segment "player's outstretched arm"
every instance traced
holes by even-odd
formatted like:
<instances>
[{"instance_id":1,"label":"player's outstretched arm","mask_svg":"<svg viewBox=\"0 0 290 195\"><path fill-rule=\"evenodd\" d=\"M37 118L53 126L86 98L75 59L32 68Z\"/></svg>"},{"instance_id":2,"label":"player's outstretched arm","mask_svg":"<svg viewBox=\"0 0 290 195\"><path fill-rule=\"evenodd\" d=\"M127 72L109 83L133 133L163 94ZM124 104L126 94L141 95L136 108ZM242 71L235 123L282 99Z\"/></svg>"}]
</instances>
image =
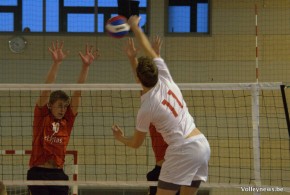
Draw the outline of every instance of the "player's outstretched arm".
<instances>
[{"instance_id":1,"label":"player's outstretched arm","mask_svg":"<svg viewBox=\"0 0 290 195\"><path fill-rule=\"evenodd\" d=\"M135 36L143 50L148 57L155 58L159 56L155 53L155 52L150 43L147 37L139 26L140 17L135 15L129 18L128 23L129 24L132 31L134 32Z\"/></svg>"},{"instance_id":2,"label":"player's outstretched arm","mask_svg":"<svg viewBox=\"0 0 290 195\"><path fill-rule=\"evenodd\" d=\"M138 51L139 50L135 48L135 46L134 42L132 38L128 38L128 40L125 46L125 52L128 58L131 65L132 71L134 75L135 80L137 81L136 69L138 64L137 55Z\"/></svg>"},{"instance_id":3,"label":"player's outstretched arm","mask_svg":"<svg viewBox=\"0 0 290 195\"><path fill-rule=\"evenodd\" d=\"M83 82L84 84L87 79L88 74L89 70L89 67L95 59L96 60L100 56L99 51L98 49L94 49L93 46L88 46L90 45L86 44L86 50L84 54L83 54L80 50L79 55L82 61L82 66L81 70L77 83L82 84ZM80 103L81 91L79 90L73 92L71 100L71 107L74 114L76 114L78 110L79 104Z\"/></svg>"},{"instance_id":4,"label":"player's outstretched arm","mask_svg":"<svg viewBox=\"0 0 290 195\"><path fill-rule=\"evenodd\" d=\"M112 128L113 134L115 138L115 139L119 141L127 146L137 149L138 148L141 146L146 136L146 134L147 133L136 130L135 129L134 135L131 137L125 137L122 129L117 125L113 125Z\"/></svg>"},{"instance_id":5,"label":"player's outstretched arm","mask_svg":"<svg viewBox=\"0 0 290 195\"><path fill-rule=\"evenodd\" d=\"M161 49L163 41L161 39L157 34L153 39L152 43L151 44L153 49L159 58L160 56L161 58Z\"/></svg>"},{"instance_id":6,"label":"player's outstretched arm","mask_svg":"<svg viewBox=\"0 0 290 195\"><path fill-rule=\"evenodd\" d=\"M68 53L69 52L63 52L64 41L63 43L63 41L59 42L60 41L56 41L51 43L53 44L49 47L48 46L48 51L50 52L53 62L47 74L45 82L46 84L50 84L55 82L59 67L62 61L67 57ZM39 98L37 101L38 106L43 106L47 104L49 99L49 96L51 91L49 90L44 90L43 92L42 90Z\"/></svg>"}]
</instances>

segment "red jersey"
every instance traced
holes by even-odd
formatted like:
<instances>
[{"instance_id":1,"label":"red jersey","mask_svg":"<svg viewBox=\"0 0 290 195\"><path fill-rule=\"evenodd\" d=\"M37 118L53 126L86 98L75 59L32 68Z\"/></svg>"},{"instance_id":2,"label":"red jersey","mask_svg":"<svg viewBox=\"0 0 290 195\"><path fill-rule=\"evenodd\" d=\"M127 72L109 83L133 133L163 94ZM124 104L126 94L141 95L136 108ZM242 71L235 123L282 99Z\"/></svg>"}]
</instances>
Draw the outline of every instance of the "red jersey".
<instances>
[{"instance_id":1,"label":"red jersey","mask_svg":"<svg viewBox=\"0 0 290 195\"><path fill-rule=\"evenodd\" d=\"M150 123L149 132L150 130L150 134L152 145L153 151L155 156L156 162L163 160L164 160L165 153L168 146L166 142L164 140L160 133L157 132L155 126L151 124Z\"/></svg>"},{"instance_id":2,"label":"red jersey","mask_svg":"<svg viewBox=\"0 0 290 195\"><path fill-rule=\"evenodd\" d=\"M42 165L49 160L53 160L58 167L63 167L65 159L66 150L70 137L76 115L73 114L70 106L68 106L67 110L63 118L59 120L54 118L47 106L40 107L36 104L34 111L33 133L32 152L29 165L32 167Z\"/></svg>"}]
</instances>

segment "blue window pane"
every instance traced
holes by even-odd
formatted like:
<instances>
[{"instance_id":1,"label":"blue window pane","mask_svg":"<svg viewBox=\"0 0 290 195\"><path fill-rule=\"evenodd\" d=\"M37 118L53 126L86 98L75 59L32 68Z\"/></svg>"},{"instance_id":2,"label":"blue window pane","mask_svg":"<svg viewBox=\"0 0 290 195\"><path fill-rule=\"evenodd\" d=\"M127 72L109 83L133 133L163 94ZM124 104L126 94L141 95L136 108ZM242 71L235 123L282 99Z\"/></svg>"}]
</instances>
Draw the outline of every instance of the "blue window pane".
<instances>
[{"instance_id":1,"label":"blue window pane","mask_svg":"<svg viewBox=\"0 0 290 195\"><path fill-rule=\"evenodd\" d=\"M119 15L115 13L113 13L112 15L111 13L111 18Z\"/></svg>"},{"instance_id":2,"label":"blue window pane","mask_svg":"<svg viewBox=\"0 0 290 195\"><path fill-rule=\"evenodd\" d=\"M104 14L98 14L98 25L97 23L98 27L97 25L98 31L99 32L104 32Z\"/></svg>"},{"instance_id":3,"label":"blue window pane","mask_svg":"<svg viewBox=\"0 0 290 195\"><path fill-rule=\"evenodd\" d=\"M0 0L0 5L3 6L17 6L18 5L17 0Z\"/></svg>"},{"instance_id":4,"label":"blue window pane","mask_svg":"<svg viewBox=\"0 0 290 195\"><path fill-rule=\"evenodd\" d=\"M22 27L23 29L27 27L30 28L31 32L42 32L43 30L43 14L42 16L43 10L43 1L39 1L23 0L23 16Z\"/></svg>"},{"instance_id":5,"label":"blue window pane","mask_svg":"<svg viewBox=\"0 0 290 195\"><path fill-rule=\"evenodd\" d=\"M99 0L98 3L98 7L118 7L118 0Z\"/></svg>"},{"instance_id":6,"label":"blue window pane","mask_svg":"<svg viewBox=\"0 0 290 195\"><path fill-rule=\"evenodd\" d=\"M98 3L98 7L118 7L118 0L99 0ZM140 0L139 7L147 7L147 0Z\"/></svg>"},{"instance_id":7,"label":"blue window pane","mask_svg":"<svg viewBox=\"0 0 290 195\"><path fill-rule=\"evenodd\" d=\"M190 7L188 6L169 6L169 18L168 31L171 32L190 32Z\"/></svg>"},{"instance_id":8,"label":"blue window pane","mask_svg":"<svg viewBox=\"0 0 290 195\"><path fill-rule=\"evenodd\" d=\"M142 27L146 25L147 18L147 14L139 14L139 15L141 18L139 24L140 27Z\"/></svg>"},{"instance_id":9,"label":"blue window pane","mask_svg":"<svg viewBox=\"0 0 290 195\"><path fill-rule=\"evenodd\" d=\"M94 32L95 30L95 18L94 14L68 14L68 27L67 31L70 32Z\"/></svg>"},{"instance_id":10,"label":"blue window pane","mask_svg":"<svg viewBox=\"0 0 290 195\"><path fill-rule=\"evenodd\" d=\"M94 7L95 5L95 0L64 0L64 6L75 6L90 7Z\"/></svg>"},{"instance_id":11,"label":"blue window pane","mask_svg":"<svg viewBox=\"0 0 290 195\"><path fill-rule=\"evenodd\" d=\"M0 31L3 32L13 32L14 30L14 14L12 13L0 13Z\"/></svg>"},{"instance_id":12,"label":"blue window pane","mask_svg":"<svg viewBox=\"0 0 290 195\"><path fill-rule=\"evenodd\" d=\"M59 0L46 0L46 32L59 32Z\"/></svg>"},{"instance_id":13,"label":"blue window pane","mask_svg":"<svg viewBox=\"0 0 290 195\"><path fill-rule=\"evenodd\" d=\"M147 0L140 0L139 8L140 7L147 7Z\"/></svg>"},{"instance_id":14,"label":"blue window pane","mask_svg":"<svg viewBox=\"0 0 290 195\"><path fill-rule=\"evenodd\" d=\"M197 6L197 32L208 32L208 4L206 3L198 3Z\"/></svg>"}]
</instances>

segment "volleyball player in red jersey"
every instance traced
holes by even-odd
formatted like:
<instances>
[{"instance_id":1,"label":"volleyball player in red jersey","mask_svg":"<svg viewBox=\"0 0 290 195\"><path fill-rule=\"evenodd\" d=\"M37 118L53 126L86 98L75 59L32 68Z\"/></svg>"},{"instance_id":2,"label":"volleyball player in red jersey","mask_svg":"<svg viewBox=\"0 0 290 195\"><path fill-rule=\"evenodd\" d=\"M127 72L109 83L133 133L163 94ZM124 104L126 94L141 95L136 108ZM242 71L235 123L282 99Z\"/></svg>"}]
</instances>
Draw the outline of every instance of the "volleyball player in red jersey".
<instances>
[{"instance_id":1,"label":"volleyball player in red jersey","mask_svg":"<svg viewBox=\"0 0 290 195\"><path fill-rule=\"evenodd\" d=\"M27 180L68 180L68 176L64 172L63 168L65 159L66 150L70 137L74 122L78 112L79 102L80 104L81 91L74 91L71 98L63 91L59 90L51 92L50 90L42 90L40 96L36 103L34 111L33 131L32 152L30 159L30 168L27 174ZM49 84L54 83L61 63L67 56L68 52L63 52L64 43L56 41L52 43L52 46L48 48L53 60L53 62L47 75L45 83ZM87 78L89 67L93 61L99 57L99 53L98 50L93 50L93 47L86 45L86 54L79 53L82 63L82 68L77 83L84 83ZM35 186L31 185L29 188L31 195L68 195L68 186Z\"/></svg>"}]
</instances>

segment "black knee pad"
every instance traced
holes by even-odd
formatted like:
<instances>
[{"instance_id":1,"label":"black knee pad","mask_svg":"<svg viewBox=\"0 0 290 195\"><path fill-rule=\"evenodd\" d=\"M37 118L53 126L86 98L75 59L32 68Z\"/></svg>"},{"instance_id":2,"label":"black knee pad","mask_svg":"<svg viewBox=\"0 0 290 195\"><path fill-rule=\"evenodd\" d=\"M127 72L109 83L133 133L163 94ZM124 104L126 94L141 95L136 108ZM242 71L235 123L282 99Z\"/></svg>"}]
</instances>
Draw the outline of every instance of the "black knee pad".
<instances>
[{"instance_id":1,"label":"black knee pad","mask_svg":"<svg viewBox=\"0 0 290 195\"><path fill-rule=\"evenodd\" d=\"M147 181L158 181L159 175L160 175L161 167L162 166L158 166L156 165L154 169L147 173Z\"/></svg>"}]
</instances>

